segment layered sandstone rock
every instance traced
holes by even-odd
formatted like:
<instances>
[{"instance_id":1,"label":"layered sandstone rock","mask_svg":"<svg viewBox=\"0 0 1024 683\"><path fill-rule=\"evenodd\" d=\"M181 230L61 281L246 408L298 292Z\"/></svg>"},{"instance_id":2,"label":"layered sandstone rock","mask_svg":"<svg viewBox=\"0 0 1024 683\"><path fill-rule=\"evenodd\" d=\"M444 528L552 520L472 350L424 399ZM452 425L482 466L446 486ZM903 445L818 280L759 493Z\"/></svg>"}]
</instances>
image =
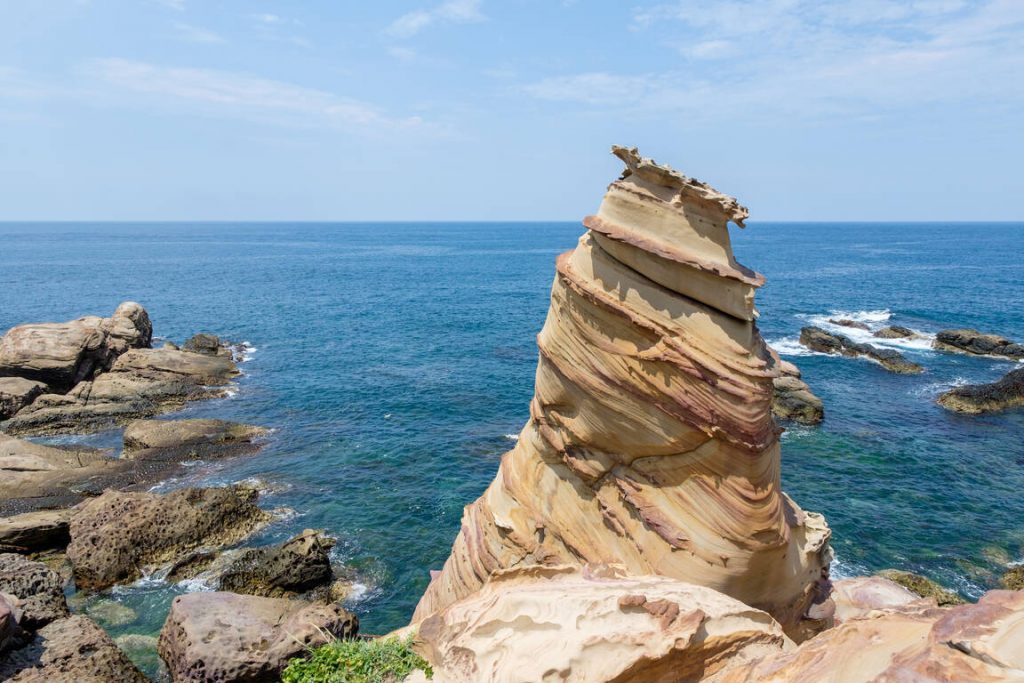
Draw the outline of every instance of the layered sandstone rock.
<instances>
[{"instance_id":1,"label":"layered sandstone rock","mask_svg":"<svg viewBox=\"0 0 1024 683\"><path fill-rule=\"evenodd\" d=\"M12 416L46 391L46 384L35 380L30 380L19 377L0 377L0 420L4 420Z\"/></svg>"},{"instance_id":2,"label":"layered sandstone rock","mask_svg":"<svg viewBox=\"0 0 1024 683\"><path fill-rule=\"evenodd\" d=\"M772 412L775 417L782 420L788 420L808 425L819 424L824 418L824 405L820 398L811 391L809 385L801 379L801 372L795 365L789 362L779 360L777 366L781 374L773 379L774 396L772 406Z\"/></svg>"},{"instance_id":3,"label":"layered sandstone rock","mask_svg":"<svg viewBox=\"0 0 1024 683\"><path fill-rule=\"evenodd\" d=\"M153 420L137 420L126 425L123 436L124 444L123 458L149 457L181 460L234 455L257 451L261 445L256 441L269 433L268 429L252 425L213 419Z\"/></svg>"},{"instance_id":4,"label":"layered sandstone rock","mask_svg":"<svg viewBox=\"0 0 1024 683\"><path fill-rule=\"evenodd\" d=\"M639 156L635 149L612 149L627 166L622 178L611 185L597 214L583 221L588 230L574 250L559 256L548 318L538 338L540 357L530 418L513 450L504 455L497 477L481 498L466 508L461 529L445 566L433 579L412 618L416 623L479 589L494 571L525 564L620 564L632 575L661 575L708 587L771 613L793 634L800 630L801 617L818 590L818 580L830 560L829 531L821 515L804 512L780 490L778 431L770 415L776 364L755 326L754 291L764 278L734 261L727 223L742 224L748 210L706 185Z\"/></svg>"}]
</instances>

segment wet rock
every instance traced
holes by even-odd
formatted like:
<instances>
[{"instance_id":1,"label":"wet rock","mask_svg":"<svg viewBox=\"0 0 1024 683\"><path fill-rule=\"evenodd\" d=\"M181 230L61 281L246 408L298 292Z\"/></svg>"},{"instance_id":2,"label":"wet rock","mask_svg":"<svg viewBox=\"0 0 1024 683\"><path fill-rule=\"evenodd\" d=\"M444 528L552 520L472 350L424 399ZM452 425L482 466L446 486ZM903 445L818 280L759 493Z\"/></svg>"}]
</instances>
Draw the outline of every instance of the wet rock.
<instances>
[{"instance_id":1,"label":"wet rock","mask_svg":"<svg viewBox=\"0 0 1024 683\"><path fill-rule=\"evenodd\" d=\"M166 494L136 493L109 491L85 503L72 518L70 528L71 542L66 553L73 566L76 583L80 590L99 590L115 584L135 580L156 568L171 563L177 558L201 547L215 547L237 543L268 521L271 516L255 505L256 492L231 487L227 488L185 489Z\"/></svg>"},{"instance_id":2,"label":"wet rock","mask_svg":"<svg viewBox=\"0 0 1024 683\"><path fill-rule=\"evenodd\" d=\"M129 423L124 430L124 451L121 457L130 458L144 456L180 460L203 459L254 452L262 446L259 439L269 433L267 429L251 425L212 419L189 419L185 420L137 420Z\"/></svg>"},{"instance_id":3,"label":"wet rock","mask_svg":"<svg viewBox=\"0 0 1024 683\"><path fill-rule=\"evenodd\" d=\"M921 366L909 361L900 353L891 349L881 349L868 344L857 343L843 335L832 334L820 328L811 326L802 328L800 336L800 343L812 350L823 353L853 357L863 356L876 361L888 370L899 374L916 374L925 371Z\"/></svg>"},{"instance_id":4,"label":"wet rock","mask_svg":"<svg viewBox=\"0 0 1024 683\"><path fill-rule=\"evenodd\" d=\"M0 592L14 596L19 602L18 606L23 613L19 623L25 629L33 631L57 619L65 617L69 614L64 594L64 583L60 576L44 564L30 560L22 555L10 553L0 554Z\"/></svg>"},{"instance_id":5,"label":"wet rock","mask_svg":"<svg viewBox=\"0 0 1024 683\"><path fill-rule=\"evenodd\" d=\"M898 339L905 338L909 339L922 337L920 335L909 328L898 326L887 326L874 332L873 336L877 338L888 339Z\"/></svg>"},{"instance_id":6,"label":"wet rock","mask_svg":"<svg viewBox=\"0 0 1024 683\"><path fill-rule=\"evenodd\" d=\"M228 356L209 356L166 348L154 349L131 349L118 358L108 372L99 375L92 381L82 381L66 394L43 394L4 425L6 431L13 434L83 433L110 427L134 419L148 417L180 407L190 401L225 396L224 386L239 373L236 364Z\"/></svg>"},{"instance_id":7,"label":"wet rock","mask_svg":"<svg viewBox=\"0 0 1024 683\"><path fill-rule=\"evenodd\" d=\"M328 584L334 579L328 552L335 542L315 531L308 529L282 544L243 550L239 556L233 559L220 578L219 589L233 592L268 597L286 597L296 595Z\"/></svg>"},{"instance_id":8,"label":"wet rock","mask_svg":"<svg viewBox=\"0 0 1024 683\"><path fill-rule=\"evenodd\" d=\"M21 409L32 402L36 398L47 390L46 383L17 377L0 377L0 421L10 418Z\"/></svg>"},{"instance_id":9,"label":"wet rock","mask_svg":"<svg viewBox=\"0 0 1024 683\"><path fill-rule=\"evenodd\" d=\"M69 527L71 510L41 510L0 518L0 552L12 552L27 553L53 549L62 549L70 542Z\"/></svg>"},{"instance_id":10,"label":"wet rock","mask_svg":"<svg viewBox=\"0 0 1024 683\"><path fill-rule=\"evenodd\" d=\"M148 315L143 307L133 302L121 303L111 318L86 317L64 323L48 323L20 325L8 331L0 340L0 376L13 376L42 382L58 390L67 390L80 382L108 369L117 357L129 349L147 347L151 344L152 328Z\"/></svg>"},{"instance_id":11,"label":"wet rock","mask_svg":"<svg viewBox=\"0 0 1024 683\"><path fill-rule=\"evenodd\" d=\"M782 375L773 379L773 391L772 414L778 419L789 420L803 424L811 425L820 423L824 416L824 409L822 400L812 393L809 387L800 377L800 371L791 363L780 361L777 365Z\"/></svg>"},{"instance_id":12,"label":"wet rock","mask_svg":"<svg viewBox=\"0 0 1024 683\"><path fill-rule=\"evenodd\" d=\"M41 628L30 643L7 654L6 658L0 658L0 680L16 683L146 683L147 679L99 626L86 617L77 615L55 621Z\"/></svg>"},{"instance_id":13,"label":"wet rock","mask_svg":"<svg viewBox=\"0 0 1024 683\"><path fill-rule=\"evenodd\" d=\"M878 572L878 576L889 580L907 589L918 596L926 598L934 598L939 606L964 604L965 600L956 593L923 576L909 572L900 570L889 569Z\"/></svg>"},{"instance_id":14,"label":"wet rock","mask_svg":"<svg viewBox=\"0 0 1024 683\"><path fill-rule=\"evenodd\" d=\"M352 638L358 631L358 618L336 605L243 595L224 592L199 592L175 597L159 638L159 654L166 664L173 683L218 681L224 683L267 683L279 681L282 670L291 658L302 655L309 648L324 644L331 638Z\"/></svg>"},{"instance_id":15,"label":"wet rock","mask_svg":"<svg viewBox=\"0 0 1024 683\"><path fill-rule=\"evenodd\" d=\"M185 342L183 350L195 353L206 355L216 356L221 352L222 346L221 340L215 335L204 333L200 333L195 335Z\"/></svg>"},{"instance_id":16,"label":"wet rock","mask_svg":"<svg viewBox=\"0 0 1024 683\"><path fill-rule=\"evenodd\" d=\"M1002 586L1006 589L1020 591L1024 590L1024 565L1019 565L1011 568L1001 577L1000 581Z\"/></svg>"},{"instance_id":17,"label":"wet rock","mask_svg":"<svg viewBox=\"0 0 1024 683\"><path fill-rule=\"evenodd\" d=\"M1016 343L1002 336L982 333L973 329L955 329L939 331L936 335L933 346L936 350L965 353L974 355L997 356L1019 360L1024 359L1024 344Z\"/></svg>"},{"instance_id":18,"label":"wet rock","mask_svg":"<svg viewBox=\"0 0 1024 683\"><path fill-rule=\"evenodd\" d=\"M969 414L996 412L1017 407L1024 406L1024 368L1019 368L1010 372L1002 378L992 383L956 387L943 393L937 401L940 405L951 411Z\"/></svg>"},{"instance_id":19,"label":"wet rock","mask_svg":"<svg viewBox=\"0 0 1024 683\"><path fill-rule=\"evenodd\" d=\"M868 325L862 322L849 319L829 319L828 322L838 326L847 327L866 331L871 329Z\"/></svg>"},{"instance_id":20,"label":"wet rock","mask_svg":"<svg viewBox=\"0 0 1024 683\"><path fill-rule=\"evenodd\" d=\"M114 600L108 599L99 599L88 602L84 610L88 616L107 628L122 626L129 624L137 620L138 616L133 609Z\"/></svg>"}]
</instances>

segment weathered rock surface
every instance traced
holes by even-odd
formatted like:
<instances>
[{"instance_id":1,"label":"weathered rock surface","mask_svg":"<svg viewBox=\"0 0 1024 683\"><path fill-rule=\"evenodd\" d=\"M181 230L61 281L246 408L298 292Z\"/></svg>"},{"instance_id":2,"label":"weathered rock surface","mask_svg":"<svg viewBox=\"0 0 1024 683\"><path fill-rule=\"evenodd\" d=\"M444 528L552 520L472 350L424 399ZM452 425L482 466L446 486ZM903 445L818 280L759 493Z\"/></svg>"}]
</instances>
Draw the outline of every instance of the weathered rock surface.
<instances>
[{"instance_id":1,"label":"weathered rock surface","mask_svg":"<svg viewBox=\"0 0 1024 683\"><path fill-rule=\"evenodd\" d=\"M22 628L33 631L57 619L65 617L69 614L64 594L64 582L58 574L42 563L30 560L20 554L4 553L0 555L0 593L8 594L17 598L19 608L23 613L19 621Z\"/></svg>"},{"instance_id":2,"label":"weathered rock surface","mask_svg":"<svg viewBox=\"0 0 1024 683\"><path fill-rule=\"evenodd\" d=\"M1017 565L1007 570L1005 574L1001 577L1000 581L1004 588L1011 590L1024 590L1024 565Z\"/></svg>"},{"instance_id":3,"label":"weathered rock surface","mask_svg":"<svg viewBox=\"0 0 1024 683\"><path fill-rule=\"evenodd\" d=\"M663 576L710 587L772 614L789 629L796 631L831 555L828 528L820 515L806 513L780 491L778 431L770 414L777 366L754 324L753 294L764 278L735 262L726 223L742 223L748 212L733 199L625 148L613 148L628 168L609 188L598 214L583 221L588 230L574 250L559 256L548 318L538 338L540 355L530 419L484 495L465 509L461 530L444 568L434 576L412 619L416 623L475 592L495 571L525 564L623 564L630 574Z\"/></svg>"},{"instance_id":4,"label":"weathered rock surface","mask_svg":"<svg viewBox=\"0 0 1024 683\"><path fill-rule=\"evenodd\" d=\"M829 323L839 326L862 330L870 330L870 327L864 322L844 318L842 319L829 319Z\"/></svg>"},{"instance_id":5,"label":"weathered rock surface","mask_svg":"<svg viewBox=\"0 0 1024 683\"><path fill-rule=\"evenodd\" d=\"M288 597L327 585L333 580L333 573L328 552L334 544L332 540L313 530L306 530L282 544L244 550L232 560L220 578L219 585L221 590L267 597Z\"/></svg>"},{"instance_id":6,"label":"weathered rock surface","mask_svg":"<svg viewBox=\"0 0 1024 683\"><path fill-rule=\"evenodd\" d=\"M65 390L109 368L116 358L129 349L147 347L151 344L152 328L148 315L143 307L133 302L123 302L110 318L86 317L64 323L48 323L20 325L9 330L0 340L0 376L14 376L42 382L58 390Z\"/></svg>"},{"instance_id":7,"label":"weathered rock surface","mask_svg":"<svg viewBox=\"0 0 1024 683\"><path fill-rule=\"evenodd\" d=\"M267 522L271 515L255 506L256 492L249 489L229 488L185 489L166 494L134 493L110 491L85 503L72 518L70 529L71 539L66 555L73 565L76 584L80 590L99 590L115 584L137 579L156 568L170 563L180 556L204 546L215 547L236 543Z\"/></svg>"},{"instance_id":8,"label":"weathered rock surface","mask_svg":"<svg viewBox=\"0 0 1024 683\"><path fill-rule=\"evenodd\" d=\"M46 550L64 548L70 542L69 525L72 510L41 510L0 518L0 552L11 552L28 553Z\"/></svg>"},{"instance_id":9,"label":"weathered rock surface","mask_svg":"<svg viewBox=\"0 0 1024 683\"><path fill-rule=\"evenodd\" d=\"M834 583L832 597L836 606L835 617L837 623L843 623L852 619L867 617L882 613L906 609L922 609L936 606L935 598L925 598L895 582L880 576L869 576L839 580Z\"/></svg>"},{"instance_id":10,"label":"weathered rock surface","mask_svg":"<svg viewBox=\"0 0 1024 683\"><path fill-rule=\"evenodd\" d=\"M843 335L833 334L817 327L809 326L801 329L800 343L812 350L823 353L853 357L866 357L874 360L890 371L903 374L916 374L925 371L921 366L908 360L901 354L895 350L878 348L869 344L858 343Z\"/></svg>"},{"instance_id":11,"label":"weathered rock surface","mask_svg":"<svg viewBox=\"0 0 1024 683\"><path fill-rule=\"evenodd\" d=\"M269 683L280 680L280 672L291 658L302 655L309 648L324 644L331 638L353 638L358 632L358 618L336 605L242 595L224 592L189 593L175 598L159 638L159 652L174 682Z\"/></svg>"},{"instance_id":12,"label":"weathered rock surface","mask_svg":"<svg viewBox=\"0 0 1024 683\"><path fill-rule=\"evenodd\" d=\"M76 615L55 621L41 628L31 642L0 657L0 680L21 683L144 683L148 680L99 626L86 617Z\"/></svg>"},{"instance_id":13,"label":"weathered rock surface","mask_svg":"<svg viewBox=\"0 0 1024 683\"><path fill-rule=\"evenodd\" d=\"M15 377L0 377L0 421L8 419L47 390L46 384L38 381Z\"/></svg>"},{"instance_id":14,"label":"weathered rock surface","mask_svg":"<svg viewBox=\"0 0 1024 683\"><path fill-rule=\"evenodd\" d=\"M609 567L534 566L498 572L478 592L449 606L420 623L415 649L432 665L434 683L529 683L548 680L585 681L589 683L676 681L694 681L714 675L727 666L733 666L793 647L781 628L770 616L710 589L662 577L628 577Z\"/></svg>"},{"instance_id":15,"label":"weathered rock surface","mask_svg":"<svg viewBox=\"0 0 1024 683\"><path fill-rule=\"evenodd\" d=\"M218 457L254 452L260 448L259 438L269 433L267 428L215 419L187 419L183 420L137 420L129 423L124 430L124 449L122 457L129 458L138 457L141 451L150 457L168 457L178 460Z\"/></svg>"},{"instance_id":16,"label":"weathered rock surface","mask_svg":"<svg viewBox=\"0 0 1024 683\"><path fill-rule=\"evenodd\" d=\"M789 420L803 424L811 425L820 423L824 417L824 408L822 400L812 393L809 386L802 380L799 369L791 363L784 361L778 361L778 367L781 374L773 379L773 389L772 414L778 419Z\"/></svg>"},{"instance_id":17,"label":"weathered rock surface","mask_svg":"<svg viewBox=\"0 0 1024 683\"><path fill-rule=\"evenodd\" d=\"M210 356L165 348L153 349L131 349L118 358L108 372L104 372L91 381L82 381L66 394L42 394L5 424L5 431L14 434L80 433L110 427L132 419L147 417L180 407L189 401L223 396L229 380L239 374L235 363L228 356Z\"/></svg>"},{"instance_id":18,"label":"weathered rock surface","mask_svg":"<svg viewBox=\"0 0 1024 683\"><path fill-rule=\"evenodd\" d=\"M874 332L873 336L877 338L888 339L895 339L918 338L922 336L909 328L901 326L886 326Z\"/></svg>"},{"instance_id":19,"label":"weathered rock surface","mask_svg":"<svg viewBox=\"0 0 1024 683\"><path fill-rule=\"evenodd\" d=\"M923 576L907 571L890 569L878 572L878 576L891 581L905 588L911 592L921 597L934 599L939 606L943 606L963 604L965 600L957 593L943 587L936 582Z\"/></svg>"},{"instance_id":20,"label":"weathered rock surface","mask_svg":"<svg viewBox=\"0 0 1024 683\"><path fill-rule=\"evenodd\" d=\"M9 650L23 645L28 636L19 623L22 617L18 599L8 594L0 593L0 655Z\"/></svg>"},{"instance_id":21,"label":"weathered rock surface","mask_svg":"<svg viewBox=\"0 0 1024 683\"><path fill-rule=\"evenodd\" d=\"M954 329L937 332L932 348L943 351L965 353L974 355L997 356L1020 360L1024 359L1024 344L1016 343L1002 336L982 333L973 329Z\"/></svg>"},{"instance_id":22,"label":"weathered rock surface","mask_svg":"<svg viewBox=\"0 0 1024 683\"><path fill-rule=\"evenodd\" d=\"M1019 368L1010 372L1002 378L993 383L961 386L944 392L938 399L938 403L945 408L955 412L974 414L993 412L1024 406L1024 368Z\"/></svg>"}]
</instances>

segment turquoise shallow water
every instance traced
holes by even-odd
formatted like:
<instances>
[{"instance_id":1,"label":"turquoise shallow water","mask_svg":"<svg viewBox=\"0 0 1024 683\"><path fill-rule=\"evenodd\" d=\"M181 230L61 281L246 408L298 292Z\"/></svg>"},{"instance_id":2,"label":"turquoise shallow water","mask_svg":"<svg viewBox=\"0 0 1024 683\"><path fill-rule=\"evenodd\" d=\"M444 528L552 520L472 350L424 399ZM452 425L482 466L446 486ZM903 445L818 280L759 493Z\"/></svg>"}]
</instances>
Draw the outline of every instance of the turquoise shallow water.
<instances>
[{"instance_id":1,"label":"turquoise shallow water","mask_svg":"<svg viewBox=\"0 0 1024 683\"><path fill-rule=\"evenodd\" d=\"M482 493L528 415L536 358L534 339L546 314L556 254L572 247L583 229L576 224L54 224L0 224L0 329L22 322L109 314L121 300L134 299L148 307L158 336L180 341L200 330L254 345L236 397L191 406L186 414L243 420L277 428L267 448L257 456L198 466L169 486L259 478L275 487L263 505L293 510L253 541L280 541L304 527L324 528L338 537L337 560L350 569L360 587L351 603L368 633L382 633L406 623L432 569L441 567L458 527L462 507ZM762 334L803 368L805 378L826 403L827 419L820 428L792 428L783 437L785 488L803 507L824 512L833 529L840 574L896 567L922 572L971 596L994 584L1005 562L1024 558L1024 411L981 417L953 416L933 404L938 393L957 382L993 380L1013 367L1012 363L901 348L928 371L920 376L895 376L870 362L802 353L794 342L800 327L838 310L876 325L903 324L928 334L945 327L971 326L1024 340L1020 301L1024 279L1024 224L778 224L756 223L733 237L739 259L768 277L758 296ZM191 588L152 581L116 590L107 597L134 608L138 618L109 629L116 635L157 633L172 595ZM155 662L143 641L140 657L152 672ZM94 443L116 443L117 433L92 437Z\"/></svg>"}]
</instances>

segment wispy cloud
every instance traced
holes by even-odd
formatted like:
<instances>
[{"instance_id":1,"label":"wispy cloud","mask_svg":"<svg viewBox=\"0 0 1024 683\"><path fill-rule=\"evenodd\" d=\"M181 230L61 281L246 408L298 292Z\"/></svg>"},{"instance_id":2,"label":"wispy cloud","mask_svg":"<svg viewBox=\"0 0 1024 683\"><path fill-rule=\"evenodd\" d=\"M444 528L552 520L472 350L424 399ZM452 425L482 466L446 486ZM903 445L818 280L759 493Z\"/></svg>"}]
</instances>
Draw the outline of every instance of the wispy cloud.
<instances>
[{"instance_id":1,"label":"wispy cloud","mask_svg":"<svg viewBox=\"0 0 1024 683\"><path fill-rule=\"evenodd\" d=\"M173 26L179 39L188 42L204 44L221 44L226 42L224 38L215 32L204 28L181 22L175 22Z\"/></svg>"},{"instance_id":2,"label":"wispy cloud","mask_svg":"<svg viewBox=\"0 0 1024 683\"><path fill-rule=\"evenodd\" d=\"M185 0L156 0L157 3L171 9L178 11L184 11L186 6Z\"/></svg>"},{"instance_id":3,"label":"wispy cloud","mask_svg":"<svg viewBox=\"0 0 1024 683\"><path fill-rule=\"evenodd\" d=\"M417 34L431 25L450 23L461 24L481 22L486 19L481 10L481 0L449 0L428 9L415 10L399 17L386 28L385 33L394 38L409 38Z\"/></svg>"}]
</instances>

